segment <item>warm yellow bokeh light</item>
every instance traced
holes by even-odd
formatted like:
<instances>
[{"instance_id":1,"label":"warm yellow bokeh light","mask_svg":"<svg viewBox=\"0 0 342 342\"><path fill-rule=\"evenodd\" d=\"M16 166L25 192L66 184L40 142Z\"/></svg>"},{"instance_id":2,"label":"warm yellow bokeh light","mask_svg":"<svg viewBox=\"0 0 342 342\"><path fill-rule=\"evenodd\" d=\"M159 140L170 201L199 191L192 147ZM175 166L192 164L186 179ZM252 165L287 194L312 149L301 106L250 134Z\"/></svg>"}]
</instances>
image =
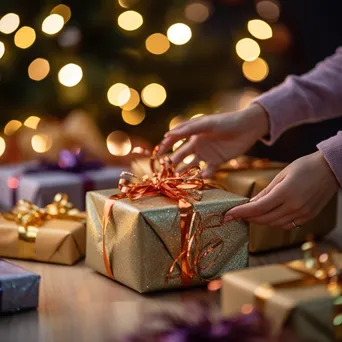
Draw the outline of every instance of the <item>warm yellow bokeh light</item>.
<instances>
[{"instance_id":1,"label":"warm yellow bokeh light","mask_svg":"<svg viewBox=\"0 0 342 342\"><path fill-rule=\"evenodd\" d=\"M36 38L36 34L34 29L30 27L26 26L22 26L16 33L14 37L14 42L17 47L24 49L28 48L35 42Z\"/></svg>"},{"instance_id":2,"label":"warm yellow bokeh light","mask_svg":"<svg viewBox=\"0 0 342 342\"><path fill-rule=\"evenodd\" d=\"M130 10L122 13L118 18L118 25L123 29L129 31L133 31L139 28L143 23L143 18L141 14L135 11Z\"/></svg>"},{"instance_id":3,"label":"warm yellow bokeh light","mask_svg":"<svg viewBox=\"0 0 342 342\"><path fill-rule=\"evenodd\" d=\"M250 38L244 38L239 41L236 45L236 51L239 57L244 60L247 61L252 61L258 58L260 54L260 48L258 43L252 39Z\"/></svg>"},{"instance_id":4,"label":"warm yellow bokeh light","mask_svg":"<svg viewBox=\"0 0 342 342\"><path fill-rule=\"evenodd\" d=\"M184 158L183 162L186 164L190 164L195 158L195 156L196 155L192 154L190 155L185 158Z\"/></svg>"},{"instance_id":5,"label":"warm yellow bokeh light","mask_svg":"<svg viewBox=\"0 0 342 342\"><path fill-rule=\"evenodd\" d=\"M110 133L106 141L108 150L112 155L119 156L124 156L129 154L132 148L132 144L127 134L121 131L115 131L111 133Z\"/></svg>"},{"instance_id":6,"label":"warm yellow bokeh light","mask_svg":"<svg viewBox=\"0 0 342 342\"><path fill-rule=\"evenodd\" d=\"M130 111L134 109L139 105L140 101L140 96L138 92L134 89L133 88L129 88L130 94L129 100L124 104L120 106L123 110ZM125 91L126 93L126 90Z\"/></svg>"},{"instance_id":7,"label":"warm yellow bokeh light","mask_svg":"<svg viewBox=\"0 0 342 342\"><path fill-rule=\"evenodd\" d=\"M261 58L257 58L256 60L249 62L245 61L242 66L242 70L245 77L249 80L253 82L259 82L265 79L267 76L269 72L269 68L267 63L266 62L266 61Z\"/></svg>"},{"instance_id":8,"label":"warm yellow bokeh light","mask_svg":"<svg viewBox=\"0 0 342 342\"><path fill-rule=\"evenodd\" d=\"M57 33L63 28L64 24L64 19L61 15L57 14L51 14L43 21L42 26L42 31L47 34L49 35L53 35Z\"/></svg>"},{"instance_id":9,"label":"warm yellow bokeh light","mask_svg":"<svg viewBox=\"0 0 342 342\"><path fill-rule=\"evenodd\" d=\"M185 139L181 140L180 140L175 143L172 148L173 151L177 150L180 146L184 143Z\"/></svg>"},{"instance_id":10,"label":"warm yellow bokeh light","mask_svg":"<svg viewBox=\"0 0 342 342\"><path fill-rule=\"evenodd\" d=\"M67 5L61 4L53 8L50 14L57 14L63 17L64 21L64 24L68 22L70 20L71 16L71 9Z\"/></svg>"},{"instance_id":11,"label":"warm yellow bokeh light","mask_svg":"<svg viewBox=\"0 0 342 342\"><path fill-rule=\"evenodd\" d=\"M272 30L271 26L264 21L257 19L253 19L255 20L250 20L248 23L248 29L251 34L255 37L262 40L270 39L272 36Z\"/></svg>"},{"instance_id":12,"label":"warm yellow bokeh light","mask_svg":"<svg viewBox=\"0 0 342 342\"><path fill-rule=\"evenodd\" d=\"M160 55L166 52L170 47L170 43L167 37L164 35L160 33L156 33L151 35L146 39L145 45L147 50L151 53L156 55Z\"/></svg>"},{"instance_id":13,"label":"warm yellow bokeh light","mask_svg":"<svg viewBox=\"0 0 342 342\"><path fill-rule=\"evenodd\" d=\"M185 119L181 116L177 116L175 117L170 121L169 128L170 130L174 128L181 123L185 121Z\"/></svg>"},{"instance_id":14,"label":"warm yellow bokeh light","mask_svg":"<svg viewBox=\"0 0 342 342\"><path fill-rule=\"evenodd\" d=\"M242 110L248 107L253 99L260 95L260 92L254 89L246 89L242 94L239 100L238 109L241 110Z\"/></svg>"},{"instance_id":15,"label":"warm yellow bokeh light","mask_svg":"<svg viewBox=\"0 0 342 342\"><path fill-rule=\"evenodd\" d=\"M49 74L50 68L49 62L45 59L41 58L37 58L29 65L28 69L28 73L29 77L33 80L38 81L42 80Z\"/></svg>"},{"instance_id":16,"label":"warm yellow bokeh light","mask_svg":"<svg viewBox=\"0 0 342 342\"><path fill-rule=\"evenodd\" d=\"M257 3L256 8L259 15L264 19L269 21L276 22L278 19L280 15L280 7L278 2L273 0L262 0Z\"/></svg>"},{"instance_id":17,"label":"warm yellow bokeh light","mask_svg":"<svg viewBox=\"0 0 342 342\"><path fill-rule=\"evenodd\" d=\"M192 37L192 33L190 27L182 23L176 23L169 27L167 31L167 36L170 42L176 45L182 45L187 43L191 38Z\"/></svg>"},{"instance_id":18,"label":"warm yellow bokeh light","mask_svg":"<svg viewBox=\"0 0 342 342\"><path fill-rule=\"evenodd\" d=\"M81 80L83 76L83 72L81 67L73 63L69 63L60 69L58 76L59 82L63 85L67 87L72 87L77 85Z\"/></svg>"},{"instance_id":19,"label":"warm yellow bokeh light","mask_svg":"<svg viewBox=\"0 0 342 342\"><path fill-rule=\"evenodd\" d=\"M4 153L6 148L6 144L5 140L1 137L0 138L0 158Z\"/></svg>"},{"instance_id":20,"label":"warm yellow bokeh light","mask_svg":"<svg viewBox=\"0 0 342 342\"><path fill-rule=\"evenodd\" d=\"M165 102L167 95L165 88L159 84L155 83L151 83L144 88L141 93L141 97L144 104L152 108L155 108L161 105Z\"/></svg>"},{"instance_id":21,"label":"warm yellow bokeh light","mask_svg":"<svg viewBox=\"0 0 342 342\"><path fill-rule=\"evenodd\" d=\"M203 2L193 2L186 6L185 10L185 14L186 18L192 21L197 23L201 23L207 20L210 14L210 10L207 4Z\"/></svg>"},{"instance_id":22,"label":"warm yellow bokeh light","mask_svg":"<svg viewBox=\"0 0 342 342\"><path fill-rule=\"evenodd\" d=\"M2 58L5 52L5 47L4 43L0 41L0 60Z\"/></svg>"},{"instance_id":23,"label":"warm yellow bokeh light","mask_svg":"<svg viewBox=\"0 0 342 342\"><path fill-rule=\"evenodd\" d=\"M4 128L4 134L8 136L10 136L14 134L22 125L22 123L20 121L16 120L12 120L8 122Z\"/></svg>"},{"instance_id":24,"label":"warm yellow bokeh light","mask_svg":"<svg viewBox=\"0 0 342 342\"><path fill-rule=\"evenodd\" d=\"M32 129L36 129L37 128L39 123L41 119L39 117L35 116L31 116L29 117L25 120L24 125L25 126Z\"/></svg>"},{"instance_id":25,"label":"warm yellow bokeh light","mask_svg":"<svg viewBox=\"0 0 342 342\"><path fill-rule=\"evenodd\" d=\"M1 18L0 23L0 32L4 33L5 34L10 34L14 32L19 26L20 22L20 19L18 15L14 13L8 13Z\"/></svg>"},{"instance_id":26,"label":"warm yellow bokeh light","mask_svg":"<svg viewBox=\"0 0 342 342\"><path fill-rule=\"evenodd\" d=\"M205 115L201 113L194 115L189 119L194 119Z\"/></svg>"},{"instance_id":27,"label":"warm yellow bokeh light","mask_svg":"<svg viewBox=\"0 0 342 342\"><path fill-rule=\"evenodd\" d=\"M141 105L130 111L124 110L122 110L122 117L124 121L128 124L133 125L137 125L141 123L145 118L145 110L143 106Z\"/></svg>"},{"instance_id":28,"label":"warm yellow bokeh light","mask_svg":"<svg viewBox=\"0 0 342 342\"><path fill-rule=\"evenodd\" d=\"M116 83L110 87L107 93L107 98L110 104L111 104L115 106L124 106L130 99L131 95L130 88L126 85L122 83Z\"/></svg>"},{"instance_id":29,"label":"warm yellow bokeh light","mask_svg":"<svg viewBox=\"0 0 342 342\"><path fill-rule=\"evenodd\" d=\"M50 150L52 146L52 139L48 135L42 134L36 134L38 135L34 135L31 140L31 144L34 151L38 153L44 153Z\"/></svg>"}]
</instances>

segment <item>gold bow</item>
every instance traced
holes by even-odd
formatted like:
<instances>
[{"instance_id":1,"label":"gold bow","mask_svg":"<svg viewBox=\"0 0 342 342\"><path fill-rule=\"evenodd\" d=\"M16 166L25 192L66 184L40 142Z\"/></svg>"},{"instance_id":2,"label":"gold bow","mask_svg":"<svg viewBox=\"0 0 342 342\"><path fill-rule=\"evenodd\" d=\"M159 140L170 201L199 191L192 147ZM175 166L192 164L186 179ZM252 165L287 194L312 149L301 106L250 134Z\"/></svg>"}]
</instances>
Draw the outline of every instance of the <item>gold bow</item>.
<instances>
[{"instance_id":1,"label":"gold bow","mask_svg":"<svg viewBox=\"0 0 342 342\"><path fill-rule=\"evenodd\" d=\"M44 208L41 208L26 200L19 200L14 208L9 212L0 214L7 220L16 222L18 226L19 239L31 242L35 242L39 229L46 221L53 219L80 221L86 220L82 214L73 204L68 201L68 196L65 194L57 193L52 202Z\"/></svg>"}]
</instances>

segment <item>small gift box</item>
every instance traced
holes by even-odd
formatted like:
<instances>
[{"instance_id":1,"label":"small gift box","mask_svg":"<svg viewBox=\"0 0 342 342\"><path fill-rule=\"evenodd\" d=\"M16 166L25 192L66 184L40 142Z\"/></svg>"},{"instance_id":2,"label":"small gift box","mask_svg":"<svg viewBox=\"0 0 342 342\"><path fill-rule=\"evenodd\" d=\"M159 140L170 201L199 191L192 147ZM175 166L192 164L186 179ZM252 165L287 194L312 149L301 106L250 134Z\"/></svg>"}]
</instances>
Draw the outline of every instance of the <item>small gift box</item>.
<instances>
[{"instance_id":1,"label":"small gift box","mask_svg":"<svg viewBox=\"0 0 342 342\"><path fill-rule=\"evenodd\" d=\"M39 290L40 276L30 272L18 266L1 259L0 260L0 315L4 313L18 312L18 311L37 308L39 299Z\"/></svg>"},{"instance_id":2,"label":"small gift box","mask_svg":"<svg viewBox=\"0 0 342 342\"><path fill-rule=\"evenodd\" d=\"M311 238L318 239L322 238L335 228L337 219L337 196L335 196L326 206L317 217L299 228L288 230L275 229L264 225L260 225L252 223L250 225L250 244L249 246L250 252L260 252L299 244L305 242L309 235ZM251 198L255 196L270 184L276 175L287 165L283 163L273 162L246 157L243 157L233 160L221 166L215 177L215 181L229 191L245 197Z\"/></svg>"},{"instance_id":3,"label":"small gift box","mask_svg":"<svg viewBox=\"0 0 342 342\"><path fill-rule=\"evenodd\" d=\"M193 167L178 176L166 160L162 160L161 171L150 178L146 177L138 183L131 183L123 179L120 180L119 189L114 192L112 190L91 192L87 193L87 245L86 262L90 267L103 274L108 276L141 293L170 288L198 285L210 279L217 278L225 272L246 267L248 263L248 227L246 223L239 221L228 223L224 221L224 214L233 207L246 202L245 198L232 194L220 189L212 189L204 190L204 182L197 177L201 168Z\"/></svg>"},{"instance_id":4,"label":"small gift box","mask_svg":"<svg viewBox=\"0 0 342 342\"><path fill-rule=\"evenodd\" d=\"M56 193L61 192L66 193L78 209L85 210L85 195L87 191L104 189L116 187L122 168L114 167L106 167L100 162L91 162L85 161L83 155L76 152L72 152L65 150L60 153L60 159L58 163L42 161L26 163L15 165L4 166L0 168L0 190L2 195L0 199L0 205L5 208L9 209L20 199L24 198L41 207L46 206Z\"/></svg>"},{"instance_id":5,"label":"small gift box","mask_svg":"<svg viewBox=\"0 0 342 342\"><path fill-rule=\"evenodd\" d=\"M318 342L341 341L342 335L342 280L340 270L342 263L342 254L338 254L333 257L326 253L317 257L307 256L303 259L280 265L271 265L234 272L224 275L222 279L222 292L221 301L223 314L228 317L233 316L241 311L246 312L255 308L272 321L272 334L278 335L284 330L289 330L301 337L306 341ZM306 243L303 248L308 252L312 247L312 243Z\"/></svg>"},{"instance_id":6,"label":"small gift box","mask_svg":"<svg viewBox=\"0 0 342 342\"><path fill-rule=\"evenodd\" d=\"M3 213L0 216L0 256L10 258L25 259L69 265L73 264L85 255L85 221L86 217L85 213L78 211L68 200L67 194L57 194L52 203L42 209L27 201L22 200L18 202L11 212Z\"/></svg>"}]
</instances>

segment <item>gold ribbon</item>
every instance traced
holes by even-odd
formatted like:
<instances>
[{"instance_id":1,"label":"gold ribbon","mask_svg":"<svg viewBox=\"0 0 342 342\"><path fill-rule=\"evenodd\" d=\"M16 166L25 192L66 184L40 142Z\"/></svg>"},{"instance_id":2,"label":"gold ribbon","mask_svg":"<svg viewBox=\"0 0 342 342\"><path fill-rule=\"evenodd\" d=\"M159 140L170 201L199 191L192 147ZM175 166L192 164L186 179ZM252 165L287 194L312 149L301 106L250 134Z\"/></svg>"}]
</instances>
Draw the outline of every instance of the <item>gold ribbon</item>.
<instances>
[{"instance_id":1,"label":"gold ribbon","mask_svg":"<svg viewBox=\"0 0 342 342\"><path fill-rule=\"evenodd\" d=\"M6 220L15 222L18 226L18 232L19 240L22 240L30 242L35 242L40 228L46 221L54 219L78 221L82 222L85 218L82 214L72 203L68 201L68 196L65 194L57 193L52 202L44 208L41 208L26 200L19 200L16 205L10 212L2 213L1 214Z\"/></svg>"}]
</instances>

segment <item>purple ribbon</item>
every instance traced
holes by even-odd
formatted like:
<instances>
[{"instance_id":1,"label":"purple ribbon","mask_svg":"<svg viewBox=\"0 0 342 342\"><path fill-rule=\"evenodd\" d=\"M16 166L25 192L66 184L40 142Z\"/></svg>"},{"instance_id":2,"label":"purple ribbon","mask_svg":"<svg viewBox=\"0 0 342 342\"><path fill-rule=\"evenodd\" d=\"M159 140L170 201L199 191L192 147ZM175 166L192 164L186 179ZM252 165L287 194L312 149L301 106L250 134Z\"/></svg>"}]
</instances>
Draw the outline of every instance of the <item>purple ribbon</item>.
<instances>
[{"instance_id":1,"label":"purple ribbon","mask_svg":"<svg viewBox=\"0 0 342 342\"><path fill-rule=\"evenodd\" d=\"M70 173L79 174L82 181L83 198L85 199L86 192L92 190L94 187L94 181L85 173L88 171L95 170L99 170L104 167L104 163L100 161L84 161L84 152L79 150L76 151L62 150L59 155L59 159L57 163L52 163L41 159L38 163L26 167L25 169L11 177L8 181L8 185L11 190L12 206L16 204L18 199L17 190L19 187L20 180L23 176L40 172L62 171ZM37 193L33 202L35 203L38 195Z\"/></svg>"}]
</instances>

